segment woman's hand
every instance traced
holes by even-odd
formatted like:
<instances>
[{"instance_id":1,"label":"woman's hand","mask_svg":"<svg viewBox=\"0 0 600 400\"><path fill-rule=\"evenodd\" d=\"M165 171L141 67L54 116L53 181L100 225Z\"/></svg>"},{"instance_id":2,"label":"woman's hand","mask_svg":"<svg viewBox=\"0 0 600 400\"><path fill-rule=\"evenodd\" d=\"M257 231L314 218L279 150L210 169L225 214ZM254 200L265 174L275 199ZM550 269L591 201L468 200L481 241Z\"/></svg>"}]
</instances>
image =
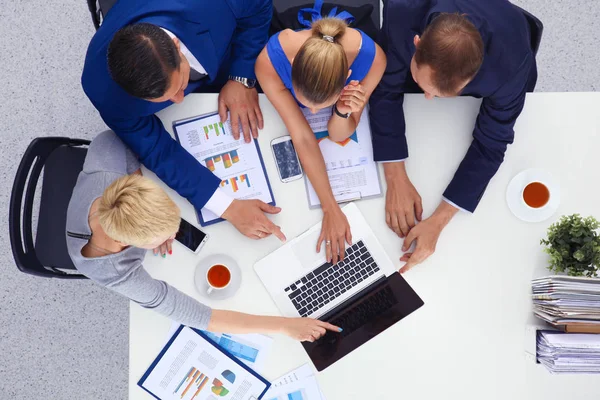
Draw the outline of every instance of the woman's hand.
<instances>
[{"instance_id":1,"label":"woman's hand","mask_svg":"<svg viewBox=\"0 0 600 400\"><path fill-rule=\"evenodd\" d=\"M321 251L322 242L325 241L326 251L326 257L327 261L335 264L339 261L343 260L345 249L345 240L350 246L352 243L352 239L350 226L346 217L337 204L329 211L324 211L321 232L316 248L317 252Z\"/></svg>"},{"instance_id":2,"label":"woman's hand","mask_svg":"<svg viewBox=\"0 0 600 400\"><path fill-rule=\"evenodd\" d=\"M366 93L362 85L357 81L353 80L343 89L339 99L336 104L338 111L343 114L360 112L364 107L366 103L367 98Z\"/></svg>"},{"instance_id":3,"label":"woman's hand","mask_svg":"<svg viewBox=\"0 0 600 400\"><path fill-rule=\"evenodd\" d=\"M163 258L166 258L166 254L172 255L172 243L174 239L175 238L170 238L153 250L153 252L155 256L159 254L161 254Z\"/></svg>"},{"instance_id":4,"label":"woman's hand","mask_svg":"<svg viewBox=\"0 0 600 400\"><path fill-rule=\"evenodd\" d=\"M310 318L287 318L282 329L283 333L292 338L301 341L306 341L313 342L317 340L325 334L327 330L340 333L342 329L329 323Z\"/></svg>"}]
</instances>

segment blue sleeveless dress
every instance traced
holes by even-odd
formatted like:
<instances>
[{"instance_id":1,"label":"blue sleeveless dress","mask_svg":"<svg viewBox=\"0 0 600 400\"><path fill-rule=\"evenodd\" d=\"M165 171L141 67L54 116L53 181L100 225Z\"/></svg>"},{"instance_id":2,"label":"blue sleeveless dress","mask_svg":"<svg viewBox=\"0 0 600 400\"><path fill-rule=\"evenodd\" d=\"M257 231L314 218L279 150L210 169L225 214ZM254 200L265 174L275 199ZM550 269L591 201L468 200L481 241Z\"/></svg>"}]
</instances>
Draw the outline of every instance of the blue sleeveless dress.
<instances>
[{"instance_id":1,"label":"blue sleeveless dress","mask_svg":"<svg viewBox=\"0 0 600 400\"><path fill-rule=\"evenodd\" d=\"M306 108L297 99L292 84L292 66L287 57L283 49L279 40L279 32L270 38L267 44L267 52L271 62L275 70L286 87L291 93L301 107ZM361 81L366 77L373 63L375 57L376 49L374 41L367 35L363 32L357 29L361 35L362 42L357 56L349 68L353 71L345 83L348 84L351 80ZM320 17L320 8L323 0L315 2L315 8L307 11L313 11L313 20ZM348 20L354 19L349 13L343 12L336 16L336 17ZM299 21L305 25L310 26L310 23L303 19L299 12ZM335 13L335 9L331 11ZM336 15L329 15L330 17Z\"/></svg>"}]
</instances>

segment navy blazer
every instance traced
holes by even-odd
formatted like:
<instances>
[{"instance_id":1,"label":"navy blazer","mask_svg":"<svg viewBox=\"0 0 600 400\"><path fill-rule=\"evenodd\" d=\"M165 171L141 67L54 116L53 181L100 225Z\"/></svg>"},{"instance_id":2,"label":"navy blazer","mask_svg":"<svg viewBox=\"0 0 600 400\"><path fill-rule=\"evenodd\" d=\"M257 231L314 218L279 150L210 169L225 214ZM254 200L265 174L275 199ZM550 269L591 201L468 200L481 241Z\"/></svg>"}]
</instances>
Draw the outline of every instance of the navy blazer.
<instances>
[{"instance_id":1,"label":"navy blazer","mask_svg":"<svg viewBox=\"0 0 600 400\"><path fill-rule=\"evenodd\" d=\"M507 145L513 142L515 121L523 109L526 92L534 89L537 73L528 24L523 14L506 0L387 0L385 4L383 25L378 42L387 55L387 68L382 80L370 98L370 121L372 132L375 161L402 160L408 156L403 105L403 93L418 93L422 91L412 78L410 63L415 51L413 41L414 35L421 35L425 28L437 14L443 12L464 14L478 29L482 37L485 51L483 63L478 73L462 92L461 96L471 96L483 99L475 125L472 143L444 194L445 198L464 209L473 212L477 206L489 182L503 161Z\"/></svg>"},{"instance_id":2,"label":"navy blazer","mask_svg":"<svg viewBox=\"0 0 600 400\"><path fill-rule=\"evenodd\" d=\"M118 0L89 44L82 76L83 89L106 123L140 158L141 162L168 185L190 201L197 209L201 209L211 197L221 181L178 144L165 129L162 123L154 114L172 104L172 102L154 103L130 96L113 81L107 68L107 48L114 35L120 28L134 23L145 22L157 25L170 31L184 44L203 66L209 76L203 80L190 83L185 91L186 95L231 75L254 78L254 66L256 58L268 40L268 31L272 14L272 2L267 0Z\"/></svg>"}]
</instances>

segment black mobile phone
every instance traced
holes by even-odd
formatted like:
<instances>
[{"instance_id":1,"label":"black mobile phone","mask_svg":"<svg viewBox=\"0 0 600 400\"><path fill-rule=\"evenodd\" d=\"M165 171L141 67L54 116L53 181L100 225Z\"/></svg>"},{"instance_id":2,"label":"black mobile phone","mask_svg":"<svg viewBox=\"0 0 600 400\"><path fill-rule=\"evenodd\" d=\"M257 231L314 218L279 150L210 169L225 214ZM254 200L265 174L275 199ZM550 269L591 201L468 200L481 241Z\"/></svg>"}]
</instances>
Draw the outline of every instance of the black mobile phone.
<instances>
[{"instance_id":1,"label":"black mobile phone","mask_svg":"<svg viewBox=\"0 0 600 400\"><path fill-rule=\"evenodd\" d=\"M208 238L208 235L185 220L181 218L179 229L176 235L175 239L193 252L196 253L201 249Z\"/></svg>"}]
</instances>

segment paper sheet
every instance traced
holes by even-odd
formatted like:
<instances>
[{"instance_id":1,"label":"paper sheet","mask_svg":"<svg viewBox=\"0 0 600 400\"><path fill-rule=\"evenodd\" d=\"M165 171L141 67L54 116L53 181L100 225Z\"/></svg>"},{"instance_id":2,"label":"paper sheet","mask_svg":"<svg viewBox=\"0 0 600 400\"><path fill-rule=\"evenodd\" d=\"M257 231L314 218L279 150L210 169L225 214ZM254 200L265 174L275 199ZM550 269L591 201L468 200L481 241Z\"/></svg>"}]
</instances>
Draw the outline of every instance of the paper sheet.
<instances>
[{"instance_id":1,"label":"paper sheet","mask_svg":"<svg viewBox=\"0 0 600 400\"><path fill-rule=\"evenodd\" d=\"M264 400L326 400L318 385L318 382L309 363L304 365L273 381L271 387L264 396Z\"/></svg>"},{"instance_id":2,"label":"paper sheet","mask_svg":"<svg viewBox=\"0 0 600 400\"><path fill-rule=\"evenodd\" d=\"M600 373L600 335L596 334L582 334L558 332L546 331L538 331L536 357L551 373Z\"/></svg>"},{"instance_id":3,"label":"paper sheet","mask_svg":"<svg viewBox=\"0 0 600 400\"><path fill-rule=\"evenodd\" d=\"M270 204L274 201L269 187L268 180L263 168L257 145L254 140L249 143L245 143L242 135L238 141L233 138L229 120L222 124L219 115L217 114L201 118L185 120L182 124L176 123L175 129L181 146L212 172L221 179L220 187L228 194L236 199L259 199ZM219 219L215 214L204 208L201 211L202 218L206 224Z\"/></svg>"},{"instance_id":4,"label":"paper sheet","mask_svg":"<svg viewBox=\"0 0 600 400\"><path fill-rule=\"evenodd\" d=\"M227 356L191 329L184 327L159 360L148 375L138 384L162 400L213 400L217 398L222 398L234 400L248 400L259 397L264 391L268 385L236 362Z\"/></svg>"},{"instance_id":5,"label":"paper sheet","mask_svg":"<svg viewBox=\"0 0 600 400\"><path fill-rule=\"evenodd\" d=\"M328 108L313 114L307 109L302 109L305 116L318 141L325 163L331 187L336 200L340 203L367 197L379 196L382 192L378 174L377 165L373 159L372 143L367 109L364 110L355 133L343 142L335 142L329 139L327 128L328 121L332 114L332 110ZM321 204L311 182L306 177L306 182L310 206L315 207Z\"/></svg>"},{"instance_id":6,"label":"paper sheet","mask_svg":"<svg viewBox=\"0 0 600 400\"><path fill-rule=\"evenodd\" d=\"M260 334L219 334L206 331L201 331L222 348L226 350L233 355L239 360L255 371L261 374L273 344L273 339L268 336ZM170 339L180 326L179 323L173 322L168 333L165 343Z\"/></svg>"}]
</instances>

